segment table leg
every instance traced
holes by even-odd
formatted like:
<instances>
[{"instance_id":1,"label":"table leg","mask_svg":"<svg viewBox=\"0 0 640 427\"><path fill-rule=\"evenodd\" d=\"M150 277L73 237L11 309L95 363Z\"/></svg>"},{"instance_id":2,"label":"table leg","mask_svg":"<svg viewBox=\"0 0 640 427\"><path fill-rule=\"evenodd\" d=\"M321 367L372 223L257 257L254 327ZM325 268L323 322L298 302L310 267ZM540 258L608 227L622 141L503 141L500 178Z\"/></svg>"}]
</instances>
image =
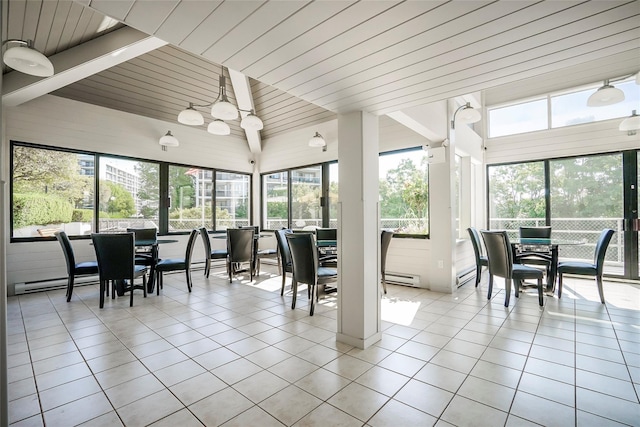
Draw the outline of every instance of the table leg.
<instances>
[{"instance_id":1,"label":"table leg","mask_svg":"<svg viewBox=\"0 0 640 427\"><path fill-rule=\"evenodd\" d=\"M555 292L555 283L557 274L558 256L558 246L554 245L551 250L552 260L551 259L550 273L547 282L547 291Z\"/></svg>"}]
</instances>

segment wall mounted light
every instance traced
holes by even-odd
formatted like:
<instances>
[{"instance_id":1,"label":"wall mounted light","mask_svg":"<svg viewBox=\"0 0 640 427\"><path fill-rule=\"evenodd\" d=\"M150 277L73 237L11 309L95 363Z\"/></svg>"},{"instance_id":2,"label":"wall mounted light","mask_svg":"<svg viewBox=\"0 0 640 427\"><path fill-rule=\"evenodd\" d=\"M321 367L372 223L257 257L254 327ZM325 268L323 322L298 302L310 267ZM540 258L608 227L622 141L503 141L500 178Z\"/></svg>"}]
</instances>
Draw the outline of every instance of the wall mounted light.
<instances>
[{"instance_id":1,"label":"wall mounted light","mask_svg":"<svg viewBox=\"0 0 640 427\"><path fill-rule=\"evenodd\" d=\"M179 142L177 138L176 138L172 135L171 131L167 131L167 133L159 139L159 143L162 147L163 151L166 151L166 147L170 146L175 147L179 146Z\"/></svg>"},{"instance_id":2,"label":"wall mounted light","mask_svg":"<svg viewBox=\"0 0 640 427\"><path fill-rule=\"evenodd\" d=\"M620 123L619 128L620 131L626 131L629 136L636 135L637 131L640 130L640 115L637 114L636 110L632 110L632 115L626 118Z\"/></svg>"},{"instance_id":3,"label":"wall mounted light","mask_svg":"<svg viewBox=\"0 0 640 427\"><path fill-rule=\"evenodd\" d=\"M10 39L4 42L3 46L10 43L17 44L17 46L8 47L3 56L3 60L6 65L17 71L27 74L40 77L51 77L54 73L54 67L50 60L44 55L35 49L31 40L26 41L15 39Z\"/></svg>"},{"instance_id":4,"label":"wall mounted light","mask_svg":"<svg viewBox=\"0 0 640 427\"><path fill-rule=\"evenodd\" d=\"M480 112L472 107L469 101L464 105L459 107L454 113L453 117L451 121L451 128L455 130L456 119L458 123L467 124L475 123L481 120L482 117Z\"/></svg>"},{"instance_id":5,"label":"wall mounted light","mask_svg":"<svg viewBox=\"0 0 640 427\"><path fill-rule=\"evenodd\" d=\"M230 135L230 126L223 120L232 120L237 119L240 111L248 113L241 121L240 126L246 130L253 130L257 131L262 130L264 126L262 120L251 110L239 109L228 100L226 92L226 80L223 66L219 79L219 93L215 100L207 104L195 104L190 102L188 107L179 113L177 122L192 126L198 126L204 124L204 118L201 112L196 108L211 108L210 113L214 120L207 127L208 132L217 135Z\"/></svg>"},{"instance_id":6,"label":"wall mounted light","mask_svg":"<svg viewBox=\"0 0 640 427\"><path fill-rule=\"evenodd\" d=\"M597 89L597 91L590 95L587 101L587 106L592 107L606 106L614 104L623 101L625 98L624 92L621 90L609 84L609 80L604 80L604 85Z\"/></svg>"},{"instance_id":7,"label":"wall mounted light","mask_svg":"<svg viewBox=\"0 0 640 427\"><path fill-rule=\"evenodd\" d=\"M322 136L322 135L317 132L316 132L314 136L308 141L308 145L311 147L317 148L324 147L326 146L326 142Z\"/></svg>"}]
</instances>

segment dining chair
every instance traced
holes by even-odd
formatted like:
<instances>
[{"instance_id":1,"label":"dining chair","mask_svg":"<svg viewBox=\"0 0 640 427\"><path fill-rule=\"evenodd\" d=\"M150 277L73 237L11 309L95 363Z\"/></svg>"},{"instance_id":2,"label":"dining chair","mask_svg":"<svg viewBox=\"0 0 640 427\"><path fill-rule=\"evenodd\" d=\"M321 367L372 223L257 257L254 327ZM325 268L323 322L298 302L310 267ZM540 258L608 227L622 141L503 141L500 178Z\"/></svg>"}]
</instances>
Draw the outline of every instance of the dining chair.
<instances>
[{"instance_id":1,"label":"dining chair","mask_svg":"<svg viewBox=\"0 0 640 427\"><path fill-rule=\"evenodd\" d=\"M545 270L548 278L551 273L551 269L553 261L553 255L551 250L543 252L529 252L521 253L516 255L516 261L521 264L536 265L540 265L545 266ZM519 229L519 235L520 239L551 239L551 234L552 230L551 226L537 226L533 227L527 226L521 226Z\"/></svg>"},{"instance_id":2,"label":"dining chair","mask_svg":"<svg viewBox=\"0 0 640 427\"><path fill-rule=\"evenodd\" d=\"M515 296L519 297L519 289L523 280L530 279L536 279L538 293L539 305L543 307L543 290L542 286L543 272L536 268L513 263L513 253L509 239L506 231L481 231L487 253L489 274L488 299L491 299L494 276L504 277L505 281L505 307L509 306L512 279L515 283Z\"/></svg>"},{"instance_id":3,"label":"dining chair","mask_svg":"<svg viewBox=\"0 0 640 427\"><path fill-rule=\"evenodd\" d=\"M481 280L482 271L482 267L484 266L488 267L488 259L483 250L480 236L476 228L470 226L467 230L469 234L472 244L474 252L476 265L476 270L475 287L477 287Z\"/></svg>"},{"instance_id":4,"label":"dining chair","mask_svg":"<svg viewBox=\"0 0 640 427\"><path fill-rule=\"evenodd\" d=\"M227 256L227 249L218 249L212 250L211 245L209 234L206 227L201 227L199 230L203 243L206 257L205 266L205 271L204 273L207 278L209 278L211 268L211 264L212 260L226 260Z\"/></svg>"},{"instance_id":5,"label":"dining chair","mask_svg":"<svg viewBox=\"0 0 640 427\"><path fill-rule=\"evenodd\" d=\"M381 280L383 287L384 294L387 294L386 277L386 260L389 247L394 234L393 232L383 230L381 233Z\"/></svg>"},{"instance_id":6,"label":"dining chair","mask_svg":"<svg viewBox=\"0 0 640 427\"><path fill-rule=\"evenodd\" d=\"M76 276L98 275L98 266L97 261L89 261L78 263L75 262L75 255L70 240L65 231L55 231L55 236L62 248L65 258L67 269L68 279L66 292L67 302L71 301Z\"/></svg>"},{"instance_id":7,"label":"dining chair","mask_svg":"<svg viewBox=\"0 0 640 427\"><path fill-rule=\"evenodd\" d=\"M595 277L601 302L603 305L605 302L602 279L605 255L610 242L615 231L611 229L604 229L600 235L595 248L593 263L574 261L559 262L557 272L559 277L558 282L558 298L561 298L563 282L563 274L570 274Z\"/></svg>"},{"instance_id":8,"label":"dining chair","mask_svg":"<svg viewBox=\"0 0 640 427\"><path fill-rule=\"evenodd\" d=\"M156 277L157 295L159 295L160 290L163 286L163 273L167 272L180 271L185 270L188 292L192 292L191 264L192 256L196 240L200 230L193 229L190 234L187 244L184 258L174 258L162 259L156 266Z\"/></svg>"},{"instance_id":9,"label":"dining chair","mask_svg":"<svg viewBox=\"0 0 640 427\"><path fill-rule=\"evenodd\" d=\"M232 283L233 277L236 273L240 271L240 265L244 263L249 263L250 280L253 281L254 265L254 253L255 247L254 242L254 227L246 228L233 228L227 229L227 270L229 278L229 282Z\"/></svg>"},{"instance_id":10,"label":"dining chair","mask_svg":"<svg viewBox=\"0 0 640 427\"><path fill-rule=\"evenodd\" d=\"M286 277L286 273L292 273L293 269L290 249L286 237L286 235L294 233L291 229L281 229L274 232L276 239L278 252L278 256L280 260L279 264L280 268L279 272L282 277L281 296L285 295L284 294L285 285Z\"/></svg>"},{"instance_id":11,"label":"dining chair","mask_svg":"<svg viewBox=\"0 0 640 427\"><path fill-rule=\"evenodd\" d=\"M292 309L295 309L298 283L306 283L309 289L308 293L310 298L310 316L313 316L314 312L315 303L318 299L318 285L324 285L337 282L338 277L336 268L323 267L319 265L317 249L313 234L295 233L285 235L287 241L290 248L293 268L292 279Z\"/></svg>"},{"instance_id":12,"label":"dining chair","mask_svg":"<svg viewBox=\"0 0 640 427\"><path fill-rule=\"evenodd\" d=\"M154 228L127 228L127 232L133 232L136 244L135 251L135 261L136 265L144 265L150 267L150 278L154 276L155 272L155 266L158 261L158 248L156 243L148 246L139 246L136 242L144 241L153 242L157 242L157 228L153 227Z\"/></svg>"},{"instance_id":13,"label":"dining chair","mask_svg":"<svg viewBox=\"0 0 640 427\"><path fill-rule=\"evenodd\" d=\"M116 280L121 282L128 281L127 285L124 285L124 291L130 291L130 306L133 306L133 294L135 289L142 289L144 297L147 297L146 279L147 267L142 265L135 265L135 254L134 233L121 233L113 234L93 233L91 236L95 251L98 265L100 284L100 308L104 307L104 294L110 283L111 285L112 299L116 297ZM142 277L143 282L142 285L135 285L135 279Z\"/></svg>"}]
</instances>

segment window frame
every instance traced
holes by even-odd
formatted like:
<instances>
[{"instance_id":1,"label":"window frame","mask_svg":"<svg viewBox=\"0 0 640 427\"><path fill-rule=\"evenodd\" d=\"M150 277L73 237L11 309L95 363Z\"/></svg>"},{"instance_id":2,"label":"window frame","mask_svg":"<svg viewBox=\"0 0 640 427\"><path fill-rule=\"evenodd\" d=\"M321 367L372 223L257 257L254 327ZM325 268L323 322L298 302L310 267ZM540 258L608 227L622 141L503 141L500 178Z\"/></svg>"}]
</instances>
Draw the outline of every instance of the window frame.
<instances>
[{"instance_id":1,"label":"window frame","mask_svg":"<svg viewBox=\"0 0 640 427\"><path fill-rule=\"evenodd\" d=\"M159 192L158 235L187 235L189 231L172 232L168 231L169 209L168 190L169 166L193 168L211 171L213 180L212 211L212 221L213 227L210 231L217 232L215 220L215 212L217 201L215 196L216 186L216 176L218 172L243 175L248 177L249 186L248 221L252 223L253 201L253 175L250 173L225 169L199 166L192 164L185 164L107 153L42 144L33 143L10 139L9 144L10 177L9 190L10 243L49 241L55 240L55 237L34 236L28 237L14 237L13 199L14 191L13 167L14 163L14 147L23 147L68 153L94 156L94 174L93 178L94 189L93 226L95 232L99 232L99 210L100 206L99 193L100 167L102 158L111 158L157 164L159 169L159 180L158 184ZM90 239L90 235L68 236L73 240Z\"/></svg>"}]
</instances>

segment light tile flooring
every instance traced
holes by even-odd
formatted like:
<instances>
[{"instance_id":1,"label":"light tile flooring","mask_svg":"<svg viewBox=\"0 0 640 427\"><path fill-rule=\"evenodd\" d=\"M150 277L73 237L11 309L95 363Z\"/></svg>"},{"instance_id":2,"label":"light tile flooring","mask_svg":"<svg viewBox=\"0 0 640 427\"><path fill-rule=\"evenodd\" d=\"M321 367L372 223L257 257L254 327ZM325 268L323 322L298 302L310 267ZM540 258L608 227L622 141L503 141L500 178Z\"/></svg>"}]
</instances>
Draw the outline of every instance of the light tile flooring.
<instances>
[{"instance_id":1,"label":"light tile flooring","mask_svg":"<svg viewBox=\"0 0 640 427\"><path fill-rule=\"evenodd\" d=\"M229 284L220 270L208 280L195 270L193 293L187 294L183 274L168 275L161 296L136 294L133 309L126 298L108 299L103 310L98 309L97 285L76 288L72 302L66 303L63 290L9 298L9 417L14 426L128 425L181 426L314 426L466 426L595 426L640 425L640 287L628 284L606 283L607 305L599 304L594 281L568 280L562 300L547 295L543 309L538 308L535 290L528 290L505 309L503 289L497 289L492 300L487 302L485 283L476 290L470 282L451 295L392 285L382 302L384 338L366 351L335 342L336 320L335 297L324 298L313 317L308 317L306 289L301 288L296 311L289 308L291 295L279 296L280 279L266 266L258 282L237 280Z\"/></svg>"}]
</instances>

